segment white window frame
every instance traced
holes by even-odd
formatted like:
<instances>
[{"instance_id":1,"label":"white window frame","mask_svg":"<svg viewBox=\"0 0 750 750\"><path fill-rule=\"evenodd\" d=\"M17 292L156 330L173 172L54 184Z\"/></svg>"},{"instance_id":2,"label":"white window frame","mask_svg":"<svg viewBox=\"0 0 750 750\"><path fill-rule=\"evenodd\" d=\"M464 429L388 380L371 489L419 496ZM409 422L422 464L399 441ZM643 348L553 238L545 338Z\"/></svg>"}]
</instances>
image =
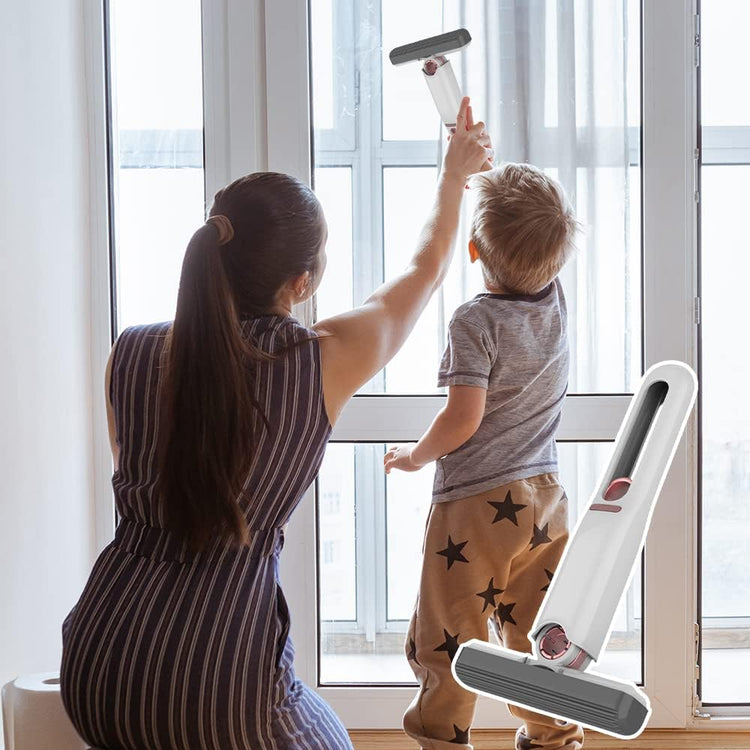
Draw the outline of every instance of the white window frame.
<instances>
[{"instance_id":1,"label":"white window frame","mask_svg":"<svg viewBox=\"0 0 750 750\"><path fill-rule=\"evenodd\" d=\"M698 172L705 166L713 166L750 165L750 126L701 126L698 147L695 152L695 168ZM748 712L748 706L744 704L735 704L725 705L710 703L706 705L698 705L695 715L704 719L718 717L745 717ZM702 629L708 624L716 628L750 628L750 617L704 617L699 601L700 620ZM700 41L701 29L699 15L694 23L696 61L700 69L701 48ZM701 307L699 298L695 313L700 322ZM700 204L700 178L698 178L697 199ZM700 550L697 552L697 566L701 565ZM701 504L705 514L705 497L704 493ZM702 409L702 400L699 392L699 413ZM703 654L699 654L699 665L703 659ZM700 476L697 481L701 484Z\"/></svg>"},{"instance_id":2,"label":"white window frame","mask_svg":"<svg viewBox=\"0 0 750 750\"><path fill-rule=\"evenodd\" d=\"M89 158L89 231L91 251L91 393L94 477L93 475L94 550L96 554L112 540L115 527L115 512L111 483L113 465L109 441L104 393L104 375L113 339L113 326L111 318L111 282L110 247L108 109L105 83L107 74L104 2L85 4L84 9L84 62L86 69L88 111L87 115Z\"/></svg>"},{"instance_id":3,"label":"white window frame","mask_svg":"<svg viewBox=\"0 0 750 750\"><path fill-rule=\"evenodd\" d=\"M643 270L644 366L672 357L696 366L697 330L693 322L697 285L696 214L697 152L694 0L660 0L643 6L643 113L642 150L644 266ZM307 0L214 0L203 3L205 148L206 193L209 203L217 188L246 172L268 169L287 172L309 182L311 163ZM695 693L697 575L697 433L693 418L677 451L654 516L645 555L644 680L654 710L650 727L748 730L750 717L712 707L711 718L703 711ZM96 539L98 549L111 540L114 520L110 481L111 466L102 398L97 399L111 342L107 161L104 24L101 3L85 3L86 63L89 86L89 128L91 149L92 323L92 382L96 472ZM317 686L318 636L317 631L315 509L312 489L298 508L291 523L282 560L282 576L291 611L297 673L310 685ZM410 440L416 438L443 402L440 395L395 401L395 397L357 397L340 417L334 439ZM413 687L318 687L350 728L395 728L414 693ZM561 430L562 439L612 439L627 404L628 396L570 396L566 402ZM749 135L716 130L703 136L703 163L749 158ZM476 727L514 727L517 723L498 702L482 700L477 711ZM388 410L398 407L398 421L384 421ZM297 314L309 320L309 308Z\"/></svg>"}]
</instances>

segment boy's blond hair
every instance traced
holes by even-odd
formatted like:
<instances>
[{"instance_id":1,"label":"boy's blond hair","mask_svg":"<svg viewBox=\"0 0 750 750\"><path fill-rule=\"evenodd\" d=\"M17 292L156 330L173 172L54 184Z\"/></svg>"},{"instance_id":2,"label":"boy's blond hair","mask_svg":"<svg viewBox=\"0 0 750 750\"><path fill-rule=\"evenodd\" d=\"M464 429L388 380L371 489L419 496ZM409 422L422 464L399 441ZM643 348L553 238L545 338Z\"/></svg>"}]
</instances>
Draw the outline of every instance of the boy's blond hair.
<instances>
[{"instance_id":1,"label":"boy's blond hair","mask_svg":"<svg viewBox=\"0 0 750 750\"><path fill-rule=\"evenodd\" d=\"M477 195L471 230L471 238L477 249L488 282L508 293L532 294L538 292L553 280L573 252L575 236L579 226L562 187L538 168L528 164L506 163L492 170L475 175L472 182Z\"/></svg>"}]
</instances>

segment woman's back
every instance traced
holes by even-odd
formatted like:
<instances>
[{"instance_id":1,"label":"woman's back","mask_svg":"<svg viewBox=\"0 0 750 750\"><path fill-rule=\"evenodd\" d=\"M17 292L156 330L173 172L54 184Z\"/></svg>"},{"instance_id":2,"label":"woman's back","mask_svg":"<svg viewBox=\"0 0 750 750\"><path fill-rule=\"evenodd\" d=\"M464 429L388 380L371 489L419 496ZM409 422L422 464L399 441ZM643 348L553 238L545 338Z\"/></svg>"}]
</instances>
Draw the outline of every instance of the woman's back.
<instances>
[{"instance_id":1,"label":"woman's back","mask_svg":"<svg viewBox=\"0 0 750 750\"><path fill-rule=\"evenodd\" d=\"M110 390L120 455L113 483L120 520L114 542L101 553L81 598L63 626L64 653L61 674L63 700L78 730L89 743L102 747L145 748L292 748L314 726L315 733L304 740L313 748L350 747L341 727L328 725L324 706L313 692L305 689L294 677L287 606L278 583L278 554L284 541L282 527L318 470L330 430L323 403L318 341L292 318L272 314L243 321L243 331L264 352L279 356L259 363L255 394L268 419L268 428L261 427L241 506L250 530L247 546L216 540L197 555L165 528L156 486L162 352L170 324L135 327L124 332L116 346ZM274 706L273 693L280 690L287 698L282 708Z\"/></svg>"},{"instance_id":2,"label":"woman's back","mask_svg":"<svg viewBox=\"0 0 750 750\"><path fill-rule=\"evenodd\" d=\"M292 318L279 315L266 315L242 320L243 334L253 340L261 351L276 357L256 363L255 396L268 421L267 429L259 419L258 437L243 495L239 500L250 530L278 528L286 523L292 510L317 473L330 430L322 395L319 345L313 334ZM156 493L158 436L163 363L162 355L170 323L128 328L117 342L112 368L110 396L114 412L117 443L120 449L118 468L113 478L116 505L119 517L154 527L165 528L164 514Z\"/></svg>"}]
</instances>

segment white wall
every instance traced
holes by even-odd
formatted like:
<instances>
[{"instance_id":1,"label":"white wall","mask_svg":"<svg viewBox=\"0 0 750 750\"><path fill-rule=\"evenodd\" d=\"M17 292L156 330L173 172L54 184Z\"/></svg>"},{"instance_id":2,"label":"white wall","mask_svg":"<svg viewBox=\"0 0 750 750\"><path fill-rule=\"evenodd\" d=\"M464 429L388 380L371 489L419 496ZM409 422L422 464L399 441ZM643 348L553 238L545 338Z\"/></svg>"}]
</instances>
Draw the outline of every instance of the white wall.
<instances>
[{"instance_id":1,"label":"white wall","mask_svg":"<svg viewBox=\"0 0 750 750\"><path fill-rule=\"evenodd\" d=\"M89 256L87 127L84 70L82 0L27 0L0 3L0 282L0 686L18 674L58 669L61 647L60 624L78 596L88 574L94 549L92 485L92 443L90 359L90 260Z\"/></svg>"}]
</instances>

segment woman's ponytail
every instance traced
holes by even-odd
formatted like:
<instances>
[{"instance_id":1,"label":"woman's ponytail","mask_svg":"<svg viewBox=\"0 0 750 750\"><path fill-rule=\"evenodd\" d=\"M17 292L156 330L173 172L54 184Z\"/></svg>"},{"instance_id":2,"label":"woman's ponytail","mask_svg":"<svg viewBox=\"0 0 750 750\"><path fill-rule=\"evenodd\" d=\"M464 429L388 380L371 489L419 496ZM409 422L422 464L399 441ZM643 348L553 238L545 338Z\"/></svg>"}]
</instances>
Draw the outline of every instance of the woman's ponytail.
<instances>
[{"instance_id":1,"label":"woman's ponytail","mask_svg":"<svg viewBox=\"0 0 750 750\"><path fill-rule=\"evenodd\" d=\"M217 538L241 544L248 534L244 510L248 510L253 499L242 496L262 430L271 428L258 400L263 384L258 382L261 360L277 359L290 347L303 344L305 338L281 336L273 354L262 352L242 330L241 320L277 311L277 293L290 281L306 273L312 278L318 271L327 229L320 204L312 190L296 178L279 173L263 172L243 176L216 193L209 220L191 238L183 262L175 319L164 350L158 437L158 487L162 525L187 541L193 549L201 549Z\"/></svg>"},{"instance_id":2,"label":"woman's ponytail","mask_svg":"<svg viewBox=\"0 0 750 750\"><path fill-rule=\"evenodd\" d=\"M251 463L257 431L265 417L254 395L254 363L269 356L259 351L242 335L238 313L222 256L223 248L231 252L232 226L226 216L214 216L192 236L183 261L175 318L164 353L166 370L163 381L159 435L159 491L165 526L187 541L192 549L200 549L216 536L242 544L247 538L246 521L237 502Z\"/></svg>"}]
</instances>

